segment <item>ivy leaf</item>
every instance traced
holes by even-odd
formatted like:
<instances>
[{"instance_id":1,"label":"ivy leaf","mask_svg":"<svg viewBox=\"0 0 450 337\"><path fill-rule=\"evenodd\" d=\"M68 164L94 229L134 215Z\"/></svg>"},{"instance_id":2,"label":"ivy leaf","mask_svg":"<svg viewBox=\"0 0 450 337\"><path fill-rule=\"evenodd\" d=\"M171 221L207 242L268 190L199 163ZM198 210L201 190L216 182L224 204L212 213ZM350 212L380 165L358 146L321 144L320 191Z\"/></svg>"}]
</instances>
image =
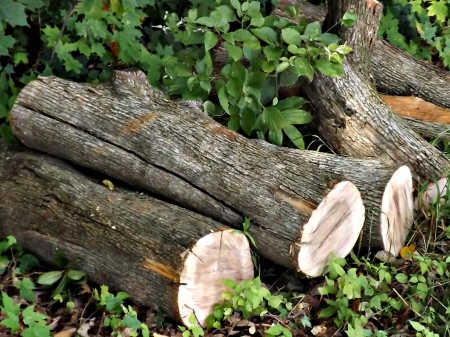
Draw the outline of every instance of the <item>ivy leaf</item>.
<instances>
[{"instance_id":1,"label":"ivy leaf","mask_svg":"<svg viewBox=\"0 0 450 337\"><path fill-rule=\"evenodd\" d=\"M344 74L344 70L342 65L338 63L332 62L324 58L321 59L316 61L315 64L318 70L323 74L327 76L334 77L342 77Z\"/></svg>"},{"instance_id":2,"label":"ivy leaf","mask_svg":"<svg viewBox=\"0 0 450 337\"><path fill-rule=\"evenodd\" d=\"M298 34L298 31L292 28L286 28L282 30L282 34L281 34L283 39L286 43L291 44L298 46L299 46L301 42L301 37L299 32Z\"/></svg>"},{"instance_id":3,"label":"ivy leaf","mask_svg":"<svg viewBox=\"0 0 450 337\"><path fill-rule=\"evenodd\" d=\"M25 8L26 8L23 4L16 2L12 0L2 0L2 3L0 7L0 22L4 21L9 24L13 27L18 26L25 26L29 27L27 20L27 16L25 13Z\"/></svg>"},{"instance_id":4,"label":"ivy leaf","mask_svg":"<svg viewBox=\"0 0 450 337\"><path fill-rule=\"evenodd\" d=\"M438 0L440 1L432 1L430 6L428 8L428 16L436 16L437 21L440 23L446 22L445 21L448 14L448 6L447 1L443 0Z\"/></svg>"},{"instance_id":5,"label":"ivy leaf","mask_svg":"<svg viewBox=\"0 0 450 337\"><path fill-rule=\"evenodd\" d=\"M0 56L9 56L9 48L13 47L16 41L12 36L8 35L5 36L3 30L0 30Z\"/></svg>"}]
</instances>

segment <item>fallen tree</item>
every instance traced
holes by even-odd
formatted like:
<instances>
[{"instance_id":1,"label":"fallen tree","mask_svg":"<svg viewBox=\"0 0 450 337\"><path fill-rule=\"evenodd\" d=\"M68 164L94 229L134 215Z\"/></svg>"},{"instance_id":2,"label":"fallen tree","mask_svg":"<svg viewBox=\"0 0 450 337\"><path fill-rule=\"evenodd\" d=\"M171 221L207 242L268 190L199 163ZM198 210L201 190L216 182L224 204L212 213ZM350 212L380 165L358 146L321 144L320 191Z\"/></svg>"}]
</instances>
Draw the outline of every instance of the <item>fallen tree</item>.
<instances>
[{"instance_id":1,"label":"fallen tree","mask_svg":"<svg viewBox=\"0 0 450 337\"><path fill-rule=\"evenodd\" d=\"M161 170L176 181L180 180L198 192L187 195L184 206L190 209L201 203L196 197L206 195L220 205L252 219L256 225L250 230L262 255L284 266L295 267L295 260L291 254L291 246L298 240L300 229L309 219L311 213L338 182L349 180L360 190L366 213L362 244L366 248L382 248L384 243L378 226L383 193L398 165L388 165L376 160L355 159L310 151L301 151L273 146L267 143L248 139L221 126L193 105L169 100L149 86L143 73L117 72L113 82L97 85L75 83L56 78L40 78L26 86L21 92L11 113L11 124L15 133L26 146L43 151L139 187L145 186L147 179L154 184ZM205 203L201 213L227 224L227 212L221 217ZM412 220L412 213L404 213L404 222L395 225L408 228ZM158 194L170 200L173 191L159 189ZM144 169L134 175L137 160ZM401 204L409 204L409 200L396 200ZM232 226L240 228L242 222L235 222Z\"/></svg>"},{"instance_id":2,"label":"fallen tree","mask_svg":"<svg viewBox=\"0 0 450 337\"><path fill-rule=\"evenodd\" d=\"M128 292L136 302L155 306L178 321L188 325L189 316L193 312L201 325L211 312L212 305L220 301L222 292L226 289L222 282L226 277L240 281L254 277L249 245L245 236L206 217L151 197L121 188L112 191L98 181L93 180L61 160L0 142L0 154L4 160L0 161L0 236L14 235L25 248L49 264L54 264L57 253L62 251L72 267L85 271L92 281Z\"/></svg>"}]
</instances>

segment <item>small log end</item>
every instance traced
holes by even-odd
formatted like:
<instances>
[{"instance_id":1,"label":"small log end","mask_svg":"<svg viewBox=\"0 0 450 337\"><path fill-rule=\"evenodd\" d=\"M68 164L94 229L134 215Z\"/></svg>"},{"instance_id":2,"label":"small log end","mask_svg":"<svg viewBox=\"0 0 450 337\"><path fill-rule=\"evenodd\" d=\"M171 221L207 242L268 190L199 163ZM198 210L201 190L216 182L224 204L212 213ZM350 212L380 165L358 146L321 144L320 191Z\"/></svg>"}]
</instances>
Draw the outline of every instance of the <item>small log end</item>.
<instances>
[{"instance_id":1,"label":"small log end","mask_svg":"<svg viewBox=\"0 0 450 337\"><path fill-rule=\"evenodd\" d=\"M382 200L380 226L384 246L384 250L388 251L396 257L404 245L413 221L413 213L414 209L413 196L413 181L410 169L406 166L402 166L393 174L385 189Z\"/></svg>"}]
</instances>

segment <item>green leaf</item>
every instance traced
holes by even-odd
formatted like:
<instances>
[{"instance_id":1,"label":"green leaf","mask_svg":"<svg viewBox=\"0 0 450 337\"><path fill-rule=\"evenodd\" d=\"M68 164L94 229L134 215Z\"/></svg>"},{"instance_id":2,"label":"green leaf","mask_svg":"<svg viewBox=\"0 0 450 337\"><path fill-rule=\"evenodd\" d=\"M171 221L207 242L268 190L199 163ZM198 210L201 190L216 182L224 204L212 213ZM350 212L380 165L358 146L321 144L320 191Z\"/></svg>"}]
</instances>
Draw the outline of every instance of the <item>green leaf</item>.
<instances>
[{"instance_id":1,"label":"green leaf","mask_svg":"<svg viewBox=\"0 0 450 337\"><path fill-rule=\"evenodd\" d=\"M27 20L27 16L25 12L25 8L26 8L23 4L16 2L12 0L2 0L0 8L0 22L5 22L13 27L18 26L25 26L29 27Z\"/></svg>"},{"instance_id":2,"label":"green leaf","mask_svg":"<svg viewBox=\"0 0 450 337\"><path fill-rule=\"evenodd\" d=\"M51 285L55 283L63 276L64 272L65 271L50 271L52 272L48 272L41 275L40 276L37 281L39 284L46 285Z\"/></svg>"},{"instance_id":3,"label":"green leaf","mask_svg":"<svg viewBox=\"0 0 450 337\"><path fill-rule=\"evenodd\" d=\"M304 110L298 109L289 109L287 110L283 110L282 112L285 124L306 124L311 122L312 121L312 117L310 113ZM278 103L277 106L278 108Z\"/></svg>"},{"instance_id":4,"label":"green leaf","mask_svg":"<svg viewBox=\"0 0 450 337\"><path fill-rule=\"evenodd\" d=\"M278 61L282 54L282 49L271 46L267 46L263 48L264 55L265 55L268 61Z\"/></svg>"},{"instance_id":5,"label":"green leaf","mask_svg":"<svg viewBox=\"0 0 450 337\"><path fill-rule=\"evenodd\" d=\"M336 43L337 44L340 40L340 39L337 35L329 33L322 33L320 36L320 40L323 44L328 45Z\"/></svg>"},{"instance_id":6,"label":"green leaf","mask_svg":"<svg viewBox=\"0 0 450 337\"><path fill-rule=\"evenodd\" d=\"M341 21L344 26L348 28L352 27L355 23L357 19L357 15L354 13L350 12L346 12L343 17Z\"/></svg>"},{"instance_id":7,"label":"green leaf","mask_svg":"<svg viewBox=\"0 0 450 337\"><path fill-rule=\"evenodd\" d=\"M263 123L267 125L269 129L270 130L274 132L281 131L284 125L284 121L283 116L280 110L274 107L265 107L263 112L262 115Z\"/></svg>"},{"instance_id":8,"label":"green leaf","mask_svg":"<svg viewBox=\"0 0 450 337\"><path fill-rule=\"evenodd\" d=\"M225 279L223 280L222 281L222 282L225 286L226 287L229 289L235 289L235 288L237 284L235 280L231 279Z\"/></svg>"},{"instance_id":9,"label":"green leaf","mask_svg":"<svg viewBox=\"0 0 450 337\"><path fill-rule=\"evenodd\" d=\"M51 337L50 330L50 326L46 325L45 322L38 322L40 323L31 322L28 328L26 328L21 332L21 336L24 337Z\"/></svg>"},{"instance_id":10,"label":"green leaf","mask_svg":"<svg viewBox=\"0 0 450 337\"><path fill-rule=\"evenodd\" d=\"M352 47L351 47L347 45L341 45L336 49L336 53L337 52L343 55L350 53L353 50Z\"/></svg>"},{"instance_id":11,"label":"green leaf","mask_svg":"<svg viewBox=\"0 0 450 337\"><path fill-rule=\"evenodd\" d=\"M293 69L292 71L299 76L303 76L307 77L310 81L313 79L314 75L314 69L312 65L310 63L308 59L301 58L297 58L294 62L293 65Z\"/></svg>"},{"instance_id":12,"label":"green leaf","mask_svg":"<svg viewBox=\"0 0 450 337\"><path fill-rule=\"evenodd\" d=\"M283 328L282 330L282 334L286 337L292 337L292 335L291 331L287 328Z\"/></svg>"},{"instance_id":13,"label":"green leaf","mask_svg":"<svg viewBox=\"0 0 450 337\"><path fill-rule=\"evenodd\" d=\"M0 56L9 56L9 49L13 47L16 41L12 36L8 35L4 36L4 31L0 29ZM0 7L1 9L1 5Z\"/></svg>"},{"instance_id":14,"label":"green leaf","mask_svg":"<svg viewBox=\"0 0 450 337\"><path fill-rule=\"evenodd\" d=\"M274 106L278 109L282 111L285 110L296 109L303 106L308 101L302 97L297 96L293 96L277 102L278 103Z\"/></svg>"},{"instance_id":15,"label":"green leaf","mask_svg":"<svg viewBox=\"0 0 450 337\"><path fill-rule=\"evenodd\" d=\"M226 42L225 41L224 46L225 48L228 52L231 57L234 61L238 61L242 58L243 52L242 54L242 49L238 46L236 46L230 43Z\"/></svg>"},{"instance_id":16,"label":"green leaf","mask_svg":"<svg viewBox=\"0 0 450 337\"><path fill-rule=\"evenodd\" d=\"M278 323L272 326L264 332L267 334L273 335L276 336L280 335L282 332L283 327L282 327L280 323Z\"/></svg>"},{"instance_id":17,"label":"green leaf","mask_svg":"<svg viewBox=\"0 0 450 337\"><path fill-rule=\"evenodd\" d=\"M430 4L427 10L429 12L427 13L429 17L434 16L436 16L437 21L441 23L444 23L449 13L448 12L448 2L444 0L441 0L437 1L431 1L431 6Z\"/></svg>"},{"instance_id":18,"label":"green leaf","mask_svg":"<svg viewBox=\"0 0 450 337\"><path fill-rule=\"evenodd\" d=\"M219 101L223 109L228 113L230 113L229 108L229 103L227 95L225 86L222 86L219 90L218 95Z\"/></svg>"},{"instance_id":19,"label":"green leaf","mask_svg":"<svg viewBox=\"0 0 450 337\"><path fill-rule=\"evenodd\" d=\"M7 318L5 318L0 321L0 325L2 325L11 330L11 334L15 335L14 334L20 329L19 321L19 317L16 315L9 314Z\"/></svg>"},{"instance_id":20,"label":"green leaf","mask_svg":"<svg viewBox=\"0 0 450 337\"><path fill-rule=\"evenodd\" d=\"M334 77L342 77L344 74L344 70L342 65L338 63L332 62L324 58L315 61L315 64L318 70L323 74L327 76Z\"/></svg>"},{"instance_id":21,"label":"green leaf","mask_svg":"<svg viewBox=\"0 0 450 337\"><path fill-rule=\"evenodd\" d=\"M226 84L226 89L229 94L234 97L239 97L242 92L243 83L235 79L230 79Z\"/></svg>"},{"instance_id":22,"label":"green leaf","mask_svg":"<svg viewBox=\"0 0 450 337\"><path fill-rule=\"evenodd\" d=\"M319 316L319 318L327 318L331 317L336 313L337 309L337 308L333 306L330 306L320 311Z\"/></svg>"},{"instance_id":23,"label":"green leaf","mask_svg":"<svg viewBox=\"0 0 450 337\"><path fill-rule=\"evenodd\" d=\"M301 42L301 37L299 32L298 34L298 31L292 28L285 28L284 30L283 28L281 35L282 35L282 39L288 44L292 44L298 46L299 46Z\"/></svg>"},{"instance_id":24,"label":"green leaf","mask_svg":"<svg viewBox=\"0 0 450 337\"><path fill-rule=\"evenodd\" d=\"M283 138L283 134L281 130L274 131L270 130L269 129L269 133L268 138L271 143L276 145L278 146L282 146Z\"/></svg>"},{"instance_id":25,"label":"green leaf","mask_svg":"<svg viewBox=\"0 0 450 337\"><path fill-rule=\"evenodd\" d=\"M201 17L194 21L197 23L208 27L213 27L215 22L213 18L209 17Z\"/></svg>"},{"instance_id":26,"label":"green leaf","mask_svg":"<svg viewBox=\"0 0 450 337\"><path fill-rule=\"evenodd\" d=\"M260 28L256 28L251 30L254 35L258 38L269 44L273 42L274 43L278 42L278 35L275 30L269 27L264 27Z\"/></svg>"},{"instance_id":27,"label":"green leaf","mask_svg":"<svg viewBox=\"0 0 450 337\"><path fill-rule=\"evenodd\" d=\"M231 117L227 124L228 128L234 131L238 131L240 128L240 120L239 116L233 115L231 115Z\"/></svg>"},{"instance_id":28,"label":"green leaf","mask_svg":"<svg viewBox=\"0 0 450 337\"><path fill-rule=\"evenodd\" d=\"M69 279L76 281L80 280L87 275L85 273L81 271L75 270L70 269L67 274Z\"/></svg>"},{"instance_id":29,"label":"green leaf","mask_svg":"<svg viewBox=\"0 0 450 337\"><path fill-rule=\"evenodd\" d=\"M33 291L35 289L35 285L33 281L30 278L26 277L19 281L16 288L20 289L20 297L30 302L34 302L36 299L35 295Z\"/></svg>"},{"instance_id":30,"label":"green leaf","mask_svg":"<svg viewBox=\"0 0 450 337\"><path fill-rule=\"evenodd\" d=\"M256 120L256 115L253 109L248 108L244 108L242 112L240 123L242 129L246 134L250 136L255 126Z\"/></svg>"},{"instance_id":31,"label":"green leaf","mask_svg":"<svg viewBox=\"0 0 450 337\"><path fill-rule=\"evenodd\" d=\"M33 322L45 321L48 317L47 316L40 313L34 311L34 305L29 305L22 311L22 315L24 323L28 325L29 325Z\"/></svg>"},{"instance_id":32,"label":"green leaf","mask_svg":"<svg viewBox=\"0 0 450 337\"><path fill-rule=\"evenodd\" d=\"M0 274L3 274L6 270L7 269L10 262L9 258L6 256L0 256Z\"/></svg>"},{"instance_id":33,"label":"green leaf","mask_svg":"<svg viewBox=\"0 0 450 337\"><path fill-rule=\"evenodd\" d=\"M404 273L400 273L395 276L395 277L397 281L403 284L408 282L408 278L407 275L403 274Z\"/></svg>"},{"instance_id":34,"label":"green leaf","mask_svg":"<svg viewBox=\"0 0 450 337\"><path fill-rule=\"evenodd\" d=\"M423 325L417 322L413 321L409 321L409 322L413 328L417 331L419 331L419 332L424 330L426 328Z\"/></svg>"},{"instance_id":35,"label":"green leaf","mask_svg":"<svg viewBox=\"0 0 450 337\"><path fill-rule=\"evenodd\" d=\"M277 74L278 73L285 71L290 65L288 61L285 61L283 62L278 65L277 66L275 70Z\"/></svg>"},{"instance_id":36,"label":"green leaf","mask_svg":"<svg viewBox=\"0 0 450 337\"><path fill-rule=\"evenodd\" d=\"M303 37L308 40L313 40L320 36L322 32L321 30L321 26L319 22L312 22L307 25L303 34Z\"/></svg>"},{"instance_id":37,"label":"green leaf","mask_svg":"<svg viewBox=\"0 0 450 337\"><path fill-rule=\"evenodd\" d=\"M305 147L304 141L302 135L295 126L291 125L285 125L283 129L283 130L295 146L300 149L304 149Z\"/></svg>"},{"instance_id":38,"label":"green leaf","mask_svg":"<svg viewBox=\"0 0 450 337\"><path fill-rule=\"evenodd\" d=\"M218 36L212 32L211 31L207 31L205 34L204 42L205 44L205 51L207 51L215 47L218 41Z\"/></svg>"}]
</instances>

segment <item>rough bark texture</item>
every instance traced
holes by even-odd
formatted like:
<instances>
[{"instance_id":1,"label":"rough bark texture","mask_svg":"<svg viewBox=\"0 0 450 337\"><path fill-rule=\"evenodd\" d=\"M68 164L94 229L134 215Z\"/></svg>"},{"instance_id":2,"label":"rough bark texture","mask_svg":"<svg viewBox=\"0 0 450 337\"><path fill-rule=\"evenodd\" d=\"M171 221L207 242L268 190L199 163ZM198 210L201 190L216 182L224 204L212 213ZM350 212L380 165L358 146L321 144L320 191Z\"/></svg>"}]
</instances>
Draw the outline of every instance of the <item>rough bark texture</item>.
<instances>
[{"instance_id":1,"label":"rough bark texture","mask_svg":"<svg viewBox=\"0 0 450 337\"><path fill-rule=\"evenodd\" d=\"M151 176L153 170L142 175L139 182L127 178L130 168L124 174L111 169L111 150L105 151L109 146L117 149L115 160L125 167L132 168L137 157L148 166L157 168L209 196L227 209L232 209L252 219L257 225L250 227L262 255L282 265L294 267L294 257L289 254L290 247L298 238L300 229L309 218L311 212L336 183L346 180L353 182L360 191L366 207L366 219L364 231L364 246L378 247L382 245L379 233L379 210L382 194L386 184L397 167L384 164L375 160L354 159L321 153L280 148L264 142L247 139L215 122L196 107L167 100L164 96L150 88L144 79L146 75L127 72L117 72L114 82L101 85L79 84L55 78L40 78L26 86L21 92L11 113L11 124L16 135L28 146L57 156L128 182L143 186L145 180L154 180ZM304 211L298 210L284 199L294 198ZM169 198L172 191L159 192ZM195 205L195 193L188 196ZM235 222L234 226L240 227L242 222ZM208 214L209 210L205 208L202 212Z\"/></svg>"},{"instance_id":2,"label":"rough bark texture","mask_svg":"<svg viewBox=\"0 0 450 337\"><path fill-rule=\"evenodd\" d=\"M440 106L450 108L450 74L428 62L420 61L412 56L387 42L376 38L372 54L371 63L372 75L375 81L377 87L380 92L395 95L413 95ZM322 22L325 18L327 10L299 0L283 0L279 4L272 14L282 16L294 22L298 22L299 19L303 17L308 21L317 21ZM299 18L291 18L284 9L287 6L293 6L298 4L301 16Z\"/></svg>"},{"instance_id":3,"label":"rough bark texture","mask_svg":"<svg viewBox=\"0 0 450 337\"><path fill-rule=\"evenodd\" d=\"M73 267L85 271L91 281L128 292L137 302L157 306L175 319L181 322L178 294L183 285L180 285L180 276L185 266L185 255L205 235L226 229L222 224L195 213L139 193L120 188L112 192L99 181L94 181L61 160L0 142L0 206L0 236L14 235L23 246L44 261L53 264L55 260L55 255L62 251ZM238 247L233 251L226 251L229 245L222 243L224 253L215 255L217 265L230 260L230 256L239 255L239 249L247 250L248 258L234 264L225 275L235 274L237 278L252 278L248 271L253 272L249 246ZM220 294L225 289L218 289L215 302L220 301Z\"/></svg>"},{"instance_id":4,"label":"rough bark texture","mask_svg":"<svg viewBox=\"0 0 450 337\"><path fill-rule=\"evenodd\" d=\"M409 129L405 122L398 116L383 102L365 74L370 61L370 49L375 39L375 34L378 27L375 19L369 19L371 15L378 18L381 14L381 4L375 1L343 0L330 2L333 8L325 22L331 27L340 19L342 11L351 10L357 14L358 19L355 27L348 29L340 26L339 34L346 37L346 42L354 48L354 54L344 62L344 68L345 74L343 78L330 78L316 73L314 80L304 89L317 111L317 129L322 138L334 147L337 153L362 157L378 157L384 160L408 165L416 176L426 179L444 176L446 171L450 170L450 161L421 137ZM364 26L364 34L359 33Z\"/></svg>"}]
</instances>

